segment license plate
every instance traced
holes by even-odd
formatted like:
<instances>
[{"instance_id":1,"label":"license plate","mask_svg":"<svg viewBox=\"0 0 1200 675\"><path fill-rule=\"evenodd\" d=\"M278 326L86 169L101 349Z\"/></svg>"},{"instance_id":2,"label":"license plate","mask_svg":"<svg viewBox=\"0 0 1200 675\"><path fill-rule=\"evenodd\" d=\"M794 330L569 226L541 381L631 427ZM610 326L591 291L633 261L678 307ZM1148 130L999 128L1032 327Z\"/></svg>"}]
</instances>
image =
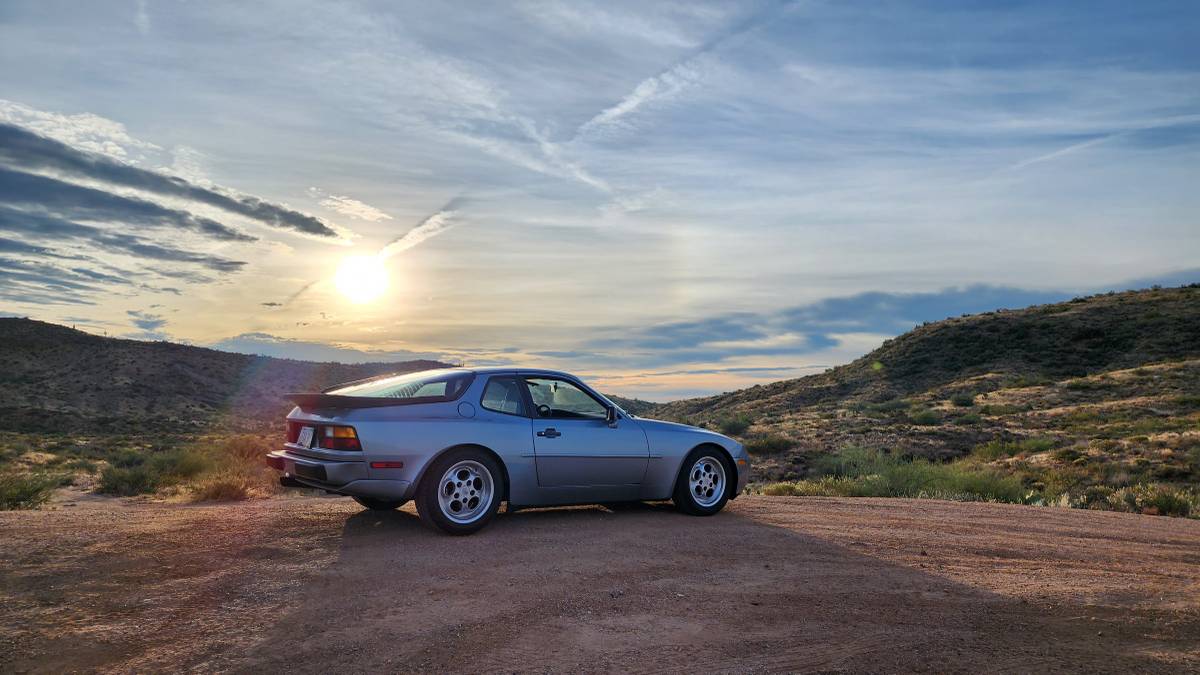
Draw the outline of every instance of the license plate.
<instances>
[{"instance_id":1,"label":"license plate","mask_svg":"<svg viewBox=\"0 0 1200 675\"><path fill-rule=\"evenodd\" d=\"M300 431L297 441L298 444L306 448L311 446L314 431L314 427L308 426L304 426Z\"/></svg>"}]
</instances>

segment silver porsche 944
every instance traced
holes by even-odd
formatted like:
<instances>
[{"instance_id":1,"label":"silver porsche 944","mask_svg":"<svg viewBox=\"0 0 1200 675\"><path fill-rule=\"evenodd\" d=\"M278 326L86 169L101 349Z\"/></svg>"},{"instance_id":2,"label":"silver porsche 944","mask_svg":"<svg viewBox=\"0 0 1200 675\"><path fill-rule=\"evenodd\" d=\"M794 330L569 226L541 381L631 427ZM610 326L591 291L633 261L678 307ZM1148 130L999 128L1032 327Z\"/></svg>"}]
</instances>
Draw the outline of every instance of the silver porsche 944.
<instances>
[{"instance_id":1,"label":"silver porsche 944","mask_svg":"<svg viewBox=\"0 0 1200 675\"><path fill-rule=\"evenodd\" d=\"M266 456L268 464L283 472L282 484L318 488L352 497L368 509L395 509L413 499L422 520L451 534L470 534L489 523L504 501L510 510L524 507L671 499L684 514L714 515L748 483L750 460L741 443L702 428L635 417L570 374L555 371L502 368L433 370L350 383L320 393L289 395L298 406L288 415L285 447Z\"/></svg>"}]
</instances>

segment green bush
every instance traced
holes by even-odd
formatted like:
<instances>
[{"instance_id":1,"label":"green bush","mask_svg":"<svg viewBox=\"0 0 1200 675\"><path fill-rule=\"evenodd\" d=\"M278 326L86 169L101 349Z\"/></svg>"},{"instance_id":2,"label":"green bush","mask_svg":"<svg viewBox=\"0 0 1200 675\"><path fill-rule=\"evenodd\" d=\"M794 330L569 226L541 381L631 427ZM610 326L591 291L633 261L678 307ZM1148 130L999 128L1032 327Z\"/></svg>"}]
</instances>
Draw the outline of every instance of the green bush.
<instances>
[{"instance_id":1,"label":"green bush","mask_svg":"<svg viewBox=\"0 0 1200 675\"><path fill-rule=\"evenodd\" d=\"M152 454L146 464L149 470L161 477L165 482L174 483L180 480L194 477L213 466L214 462L212 458L197 450L185 449L179 449Z\"/></svg>"},{"instance_id":2,"label":"green bush","mask_svg":"<svg viewBox=\"0 0 1200 675\"><path fill-rule=\"evenodd\" d=\"M962 393L954 395L951 399L951 402L958 407L972 407L974 404L974 395L969 393Z\"/></svg>"},{"instance_id":3,"label":"green bush","mask_svg":"<svg viewBox=\"0 0 1200 675\"><path fill-rule=\"evenodd\" d=\"M1139 484L1134 486L1120 489L1112 493L1108 498L1109 505L1116 510L1138 513L1179 517L1187 517L1193 513L1200 513L1200 496L1185 490L1159 484Z\"/></svg>"},{"instance_id":4,"label":"green bush","mask_svg":"<svg viewBox=\"0 0 1200 675\"><path fill-rule=\"evenodd\" d=\"M976 413L970 413L968 414L959 416L953 419L952 422L957 425L974 425L982 423L982 417Z\"/></svg>"},{"instance_id":5,"label":"green bush","mask_svg":"<svg viewBox=\"0 0 1200 675\"><path fill-rule=\"evenodd\" d=\"M111 466L105 468L102 472L98 489L100 493L122 496L131 496L153 492L160 486L160 476L144 465L131 467Z\"/></svg>"},{"instance_id":6,"label":"green bush","mask_svg":"<svg viewBox=\"0 0 1200 675\"><path fill-rule=\"evenodd\" d=\"M780 454L792 448L794 444L790 439L779 435L771 434L766 434L751 438L744 444L747 452L757 455L771 455Z\"/></svg>"},{"instance_id":7,"label":"green bush","mask_svg":"<svg viewBox=\"0 0 1200 675\"><path fill-rule=\"evenodd\" d=\"M0 475L0 510L32 509L46 502L52 494L54 489L62 483L61 477L41 473L27 474L11 473L7 472Z\"/></svg>"},{"instance_id":8,"label":"green bush","mask_svg":"<svg viewBox=\"0 0 1200 675\"><path fill-rule=\"evenodd\" d=\"M861 403L854 406L854 408L862 412L873 413L890 413L905 410L913 404L906 399L899 398L873 403Z\"/></svg>"},{"instance_id":9,"label":"green bush","mask_svg":"<svg viewBox=\"0 0 1200 675\"><path fill-rule=\"evenodd\" d=\"M774 488L772 493L803 495L893 497L920 497L950 499L961 501L994 501L1024 503L1027 494L1019 479L973 465L959 463L941 464L858 448L848 448L835 455L824 456L814 462L813 467L819 478L787 484Z\"/></svg>"},{"instance_id":10,"label":"green bush","mask_svg":"<svg viewBox=\"0 0 1200 675\"><path fill-rule=\"evenodd\" d=\"M717 423L719 429L723 434L731 436L738 436L745 432L752 424L753 420L748 415L736 415L719 420Z\"/></svg>"},{"instance_id":11,"label":"green bush","mask_svg":"<svg viewBox=\"0 0 1200 675\"><path fill-rule=\"evenodd\" d=\"M941 418L937 413L931 410L923 410L909 416L909 421L913 424L923 426L934 426L941 423Z\"/></svg>"},{"instance_id":12,"label":"green bush","mask_svg":"<svg viewBox=\"0 0 1200 675\"><path fill-rule=\"evenodd\" d=\"M1025 453L1029 454L1046 451L1053 447L1055 443L1054 439L1046 438L1031 438L1018 441L1009 441L993 440L978 446L972 452L972 456L983 461L993 461Z\"/></svg>"}]
</instances>

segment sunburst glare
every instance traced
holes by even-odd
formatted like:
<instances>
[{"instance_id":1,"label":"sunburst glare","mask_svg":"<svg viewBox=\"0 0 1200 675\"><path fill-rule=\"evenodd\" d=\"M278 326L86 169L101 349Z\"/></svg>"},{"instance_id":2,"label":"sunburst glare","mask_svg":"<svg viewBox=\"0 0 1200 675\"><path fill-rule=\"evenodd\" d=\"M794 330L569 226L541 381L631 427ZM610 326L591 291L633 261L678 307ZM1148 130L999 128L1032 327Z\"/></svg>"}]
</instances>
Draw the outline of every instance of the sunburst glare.
<instances>
[{"instance_id":1,"label":"sunburst glare","mask_svg":"<svg viewBox=\"0 0 1200 675\"><path fill-rule=\"evenodd\" d=\"M387 270L379 256L369 256L350 256L343 260L335 275L334 282L337 289L352 302L358 304L365 304L378 298L388 289L389 279Z\"/></svg>"}]
</instances>

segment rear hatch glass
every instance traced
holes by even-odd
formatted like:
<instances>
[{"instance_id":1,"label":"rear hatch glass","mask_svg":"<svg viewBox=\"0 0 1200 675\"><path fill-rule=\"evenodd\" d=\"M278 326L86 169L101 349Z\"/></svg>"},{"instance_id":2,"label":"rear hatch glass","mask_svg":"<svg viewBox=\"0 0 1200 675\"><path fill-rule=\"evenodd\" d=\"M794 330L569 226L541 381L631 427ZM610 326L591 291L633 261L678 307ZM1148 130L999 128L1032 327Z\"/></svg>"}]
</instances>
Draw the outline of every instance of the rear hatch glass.
<instances>
[{"instance_id":1,"label":"rear hatch glass","mask_svg":"<svg viewBox=\"0 0 1200 675\"><path fill-rule=\"evenodd\" d=\"M461 396L473 379L474 375L471 371L457 370L431 370L381 378L360 383L354 383L326 391L325 394L337 396L391 399L414 399L424 401L447 401L454 400Z\"/></svg>"}]
</instances>

